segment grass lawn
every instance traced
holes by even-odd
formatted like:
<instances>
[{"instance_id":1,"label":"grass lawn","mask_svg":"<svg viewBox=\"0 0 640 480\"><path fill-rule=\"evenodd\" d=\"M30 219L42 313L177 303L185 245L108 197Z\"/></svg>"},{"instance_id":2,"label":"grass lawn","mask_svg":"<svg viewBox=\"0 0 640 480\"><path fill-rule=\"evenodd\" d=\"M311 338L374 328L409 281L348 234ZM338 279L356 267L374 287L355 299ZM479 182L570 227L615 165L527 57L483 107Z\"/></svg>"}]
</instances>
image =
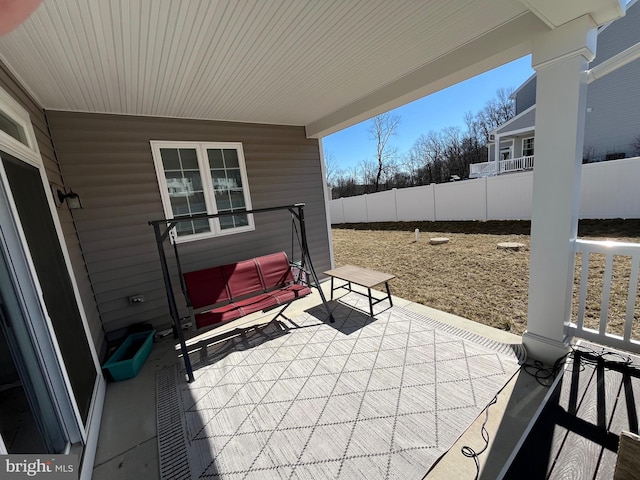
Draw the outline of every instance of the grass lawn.
<instances>
[{"instance_id":1,"label":"grass lawn","mask_svg":"<svg viewBox=\"0 0 640 480\"><path fill-rule=\"evenodd\" d=\"M488 222L409 222L333 225L332 232L336 266L351 264L386 272L398 276L390 284L392 293L400 297L520 335L526 330L530 248L530 223L522 221L492 221ZM579 238L604 239L640 243L640 220L580 221ZM631 265L628 258L616 257L614 264L614 279L609 310L609 331L621 334L626 308L626 299ZM590 260L590 278L588 293L586 325L594 327L598 324L604 257L600 255L593 255ZM524 248L518 251L501 250L496 247L499 242L516 242L524 244ZM634 338L640 338L640 299L636 299ZM451 242L441 245L429 245L429 238L446 236ZM414 231L418 227L421 236L416 243ZM574 289L579 287L579 278L576 278Z\"/></svg>"}]
</instances>

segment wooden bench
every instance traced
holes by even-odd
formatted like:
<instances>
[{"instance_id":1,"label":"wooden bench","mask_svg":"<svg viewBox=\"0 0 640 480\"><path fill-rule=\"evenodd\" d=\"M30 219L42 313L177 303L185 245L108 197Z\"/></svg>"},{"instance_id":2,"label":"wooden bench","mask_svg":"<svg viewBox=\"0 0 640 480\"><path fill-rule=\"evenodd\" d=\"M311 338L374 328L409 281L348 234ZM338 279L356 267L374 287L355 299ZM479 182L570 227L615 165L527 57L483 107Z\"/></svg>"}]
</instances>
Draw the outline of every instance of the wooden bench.
<instances>
[{"instance_id":1,"label":"wooden bench","mask_svg":"<svg viewBox=\"0 0 640 480\"><path fill-rule=\"evenodd\" d=\"M193 329L201 329L237 319L255 312L269 310L283 306L276 318L294 301L311 293L309 286L295 281L292 268L285 252L280 252L235 263L184 273L184 289Z\"/></svg>"},{"instance_id":2,"label":"wooden bench","mask_svg":"<svg viewBox=\"0 0 640 480\"><path fill-rule=\"evenodd\" d=\"M341 288L358 294L365 295L360 292L351 288L351 283L367 288L369 304L369 309L372 318L374 314L373 306L387 299L391 308L393 305L390 290L388 282L396 277L393 275L389 274L351 265L344 265L344 266L323 272L331 278L331 299L333 300L334 291ZM387 296L376 300L372 295L371 288L382 283L385 285ZM334 287L334 281L335 277L348 283Z\"/></svg>"}]
</instances>

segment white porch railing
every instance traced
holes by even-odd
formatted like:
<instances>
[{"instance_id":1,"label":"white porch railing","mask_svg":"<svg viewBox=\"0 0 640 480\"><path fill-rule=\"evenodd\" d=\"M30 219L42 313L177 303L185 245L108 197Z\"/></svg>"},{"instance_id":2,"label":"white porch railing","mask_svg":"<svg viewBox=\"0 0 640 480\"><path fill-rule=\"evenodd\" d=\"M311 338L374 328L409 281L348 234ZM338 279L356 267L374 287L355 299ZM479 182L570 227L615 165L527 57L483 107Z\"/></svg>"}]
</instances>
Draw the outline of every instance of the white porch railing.
<instances>
[{"instance_id":1,"label":"white porch railing","mask_svg":"<svg viewBox=\"0 0 640 480\"><path fill-rule=\"evenodd\" d=\"M495 162L486 162L482 163L470 164L470 169L469 178L477 178L496 175L497 167Z\"/></svg>"},{"instance_id":2,"label":"white porch railing","mask_svg":"<svg viewBox=\"0 0 640 480\"><path fill-rule=\"evenodd\" d=\"M521 171L529 170L533 169L534 161L534 155L508 159L499 161L497 165L495 161L475 164L470 164L470 178L475 178L498 175L503 173L507 173Z\"/></svg>"},{"instance_id":3,"label":"white porch railing","mask_svg":"<svg viewBox=\"0 0 640 480\"><path fill-rule=\"evenodd\" d=\"M571 335L601 344L640 354L640 338L632 332L636 311L640 311L638 283L640 260L640 244L604 241L591 241L579 239L576 243L576 254L581 254L580 277L577 299L577 308L576 323L569 324L568 329ZM596 308L593 304L587 305L587 292L597 284L598 292L591 292L590 299L597 295L600 299L598 329L585 326L586 311ZM604 272L600 266L590 269L591 254L604 255ZM623 335L610 333L613 322L618 325L622 324ZM610 316L610 306L618 307L618 310L624 310L624 315L620 312ZM590 277L593 283L589 287ZM614 268L614 259L616 264L617 268Z\"/></svg>"}]
</instances>

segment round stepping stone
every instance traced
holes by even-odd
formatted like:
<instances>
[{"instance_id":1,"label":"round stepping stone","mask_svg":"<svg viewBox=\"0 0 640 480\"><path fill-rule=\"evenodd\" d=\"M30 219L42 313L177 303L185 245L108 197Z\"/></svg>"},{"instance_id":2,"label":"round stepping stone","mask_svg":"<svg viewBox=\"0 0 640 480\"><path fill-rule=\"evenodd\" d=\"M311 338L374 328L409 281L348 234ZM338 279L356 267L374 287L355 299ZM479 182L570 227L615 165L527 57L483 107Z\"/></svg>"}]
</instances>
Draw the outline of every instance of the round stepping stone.
<instances>
[{"instance_id":1,"label":"round stepping stone","mask_svg":"<svg viewBox=\"0 0 640 480\"><path fill-rule=\"evenodd\" d=\"M513 242L502 242L497 244L497 248L500 249L509 250L513 250L517 251L525 247L525 245L521 243Z\"/></svg>"},{"instance_id":2,"label":"round stepping stone","mask_svg":"<svg viewBox=\"0 0 640 480\"><path fill-rule=\"evenodd\" d=\"M443 237L434 237L436 238L431 238L429 241L430 244L435 245L445 244L449 242L449 238Z\"/></svg>"}]
</instances>

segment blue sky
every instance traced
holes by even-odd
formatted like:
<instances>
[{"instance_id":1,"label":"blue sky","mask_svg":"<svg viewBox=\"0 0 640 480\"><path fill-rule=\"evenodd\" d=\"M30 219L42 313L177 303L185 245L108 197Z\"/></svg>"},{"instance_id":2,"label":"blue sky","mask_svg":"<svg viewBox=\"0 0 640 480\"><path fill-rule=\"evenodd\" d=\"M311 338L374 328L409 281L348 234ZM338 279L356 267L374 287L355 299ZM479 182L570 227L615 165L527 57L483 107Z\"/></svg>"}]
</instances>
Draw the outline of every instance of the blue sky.
<instances>
[{"instance_id":1,"label":"blue sky","mask_svg":"<svg viewBox=\"0 0 640 480\"><path fill-rule=\"evenodd\" d=\"M396 148L401 155L409 150L419 136L433 130L437 131L450 126L464 126L464 113L470 110L473 114L482 109L486 102L493 97L499 88L518 88L533 72L529 55L490 71L396 109L392 111L402 118L396 134L391 140L391 146ZM375 152L375 141L370 138L369 130L369 120L323 138L323 147L325 154L329 153L335 160L336 168L349 170L366 158L372 159Z\"/></svg>"}]
</instances>

